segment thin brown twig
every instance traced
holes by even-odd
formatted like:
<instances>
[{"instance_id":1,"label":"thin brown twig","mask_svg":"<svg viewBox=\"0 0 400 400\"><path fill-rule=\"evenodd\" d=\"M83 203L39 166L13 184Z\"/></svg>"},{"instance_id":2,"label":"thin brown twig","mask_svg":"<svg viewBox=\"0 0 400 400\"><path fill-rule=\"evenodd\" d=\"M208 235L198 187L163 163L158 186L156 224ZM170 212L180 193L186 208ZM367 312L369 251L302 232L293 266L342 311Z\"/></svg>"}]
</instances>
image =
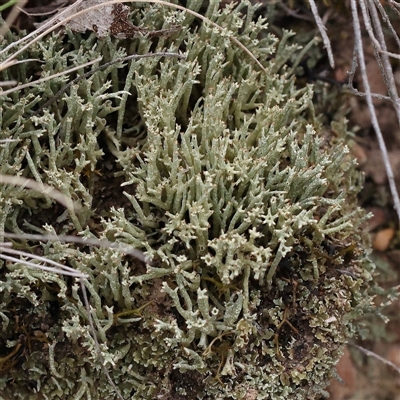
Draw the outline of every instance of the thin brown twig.
<instances>
[{"instance_id":1,"label":"thin brown twig","mask_svg":"<svg viewBox=\"0 0 400 400\"><path fill-rule=\"evenodd\" d=\"M87 78L93 74L107 67L120 62L124 62L135 59L153 57L158 57L156 56L165 57L176 57L182 59L186 58L182 55L177 53L167 52L158 52L156 53L151 53L140 55L136 54L117 58L111 61L99 66L92 70L87 72L84 74L77 77L71 81L62 88L50 99L36 111L36 114L40 113L42 109L49 107L52 104L72 85L75 84L81 80Z\"/></svg>"},{"instance_id":2,"label":"thin brown twig","mask_svg":"<svg viewBox=\"0 0 400 400\"><path fill-rule=\"evenodd\" d=\"M67 208L72 208L78 211L81 207L79 203L73 201L69 198L56 189L52 187L41 182L38 182L32 179L24 178L26 177L8 175L0 174L0 185L9 184L9 185L18 186L22 188L28 188L39 192L46 196L50 197L62 205Z\"/></svg>"},{"instance_id":3,"label":"thin brown twig","mask_svg":"<svg viewBox=\"0 0 400 400\"><path fill-rule=\"evenodd\" d=\"M50 11L46 12L41 12L43 13L37 12L38 13L29 12L21 8L20 10L21 12L29 17L39 17L48 16L57 13L58 10L62 9L62 7L69 1L65 1L65 2L59 5Z\"/></svg>"},{"instance_id":4,"label":"thin brown twig","mask_svg":"<svg viewBox=\"0 0 400 400\"><path fill-rule=\"evenodd\" d=\"M55 20L70 12L74 7L76 7L85 0L78 0L74 3L68 7L59 14L49 20L39 27L34 31L23 37L11 43L7 46L4 49L0 50L0 55L6 53L14 47L30 39L41 32L45 31L45 33L38 38L34 39L29 43L16 52L5 61L0 64L0 68L4 62L9 61L26 49L32 43L33 43L50 32L56 28L51 29Z\"/></svg>"},{"instance_id":5,"label":"thin brown twig","mask_svg":"<svg viewBox=\"0 0 400 400\"><path fill-rule=\"evenodd\" d=\"M52 241L74 243L89 246L93 246L103 248L108 248L113 249L128 255L132 256L145 263L149 264L151 262L149 260L142 251L132 248L131 246L120 243L111 242L105 239L88 238L84 238L76 236L71 235L31 234L18 234L6 232L0 232L0 237L3 237L13 239L21 239L39 241L47 242L48 241Z\"/></svg>"},{"instance_id":6,"label":"thin brown twig","mask_svg":"<svg viewBox=\"0 0 400 400\"><path fill-rule=\"evenodd\" d=\"M359 63L363 83L368 107L370 113L372 125L375 131L388 178L389 185L394 203L394 207L398 216L400 222L400 201L394 177L394 173L389 160L387 148L383 136L376 114L367 73L362 41L361 28L356 0L350 0L353 20L353 24L355 44L355 49ZM362 0L359 0L361 4Z\"/></svg>"},{"instance_id":7,"label":"thin brown twig","mask_svg":"<svg viewBox=\"0 0 400 400\"><path fill-rule=\"evenodd\" d=\"M310 5L312 13L313 13L315 21L322 37L323 41L325 47L327 52L330 65L332 69L335 67L335 63L331 46L331 44L326 32L326 28L319 14L316 4L314 0L309 0Z\"/></svg>"},{"instance_id":8,"label":"thin brown twig","mask_svg":"<svg viewBox=\"0 0 400 400\"><path fill-rule=\"evenodd\" d=\"M86 63L55 74L36 80L20 85L8 90L1 92L0 91L0 96L5 96L14 92L19 91L28 87L34 86L41 83L48 81L60 76L66 75L80 69L91 65L101 60L101 57L100 57Z\"/></svg>"},{"instance_id":9,"label":"thin brown twig","mask_svg":"<svg viewBox=\"0 0 400 400\"><path fill-rule=\"evenodd\" d=\"M370 357L372 357L380 361L394 369L396 372L400 374L400 367L399 367L390 361L367 349L361 346L355 344L349 343L350 346L356 348L365 354Z\"/></svg>"},{"instance_id":10,"label":"thin brown twig","mask_svg":"<svg viewBox=\"0 0 400 400\"><path fill-rule=\"evenodd\" d=\"M106 6L122 3L132 2L132 0L112 0L103 2L103 3L92 6L80 11L61 20L59 20L61 16L69 12L72 7L76 7L82 0L78 0L78 1L58 15L54 17L41 27L41 33L6 59L3 63L9 62L35 42L39 40L46 35L58 27L62 26L79 16ZM200 19L204 22L209 24L223 33L224 28L200 14L185 7L161 0L133 0L133 2L140 3L152 3L174 8L188 13ZM264 72L268 72L265 68L249 49L231 34L229 34L229 38L251 57ZM1 54L12 47L12 45L8 45L4 50L0 51ZM43 31L44 25L47 28Z\"/></svg>"}]
</instances>

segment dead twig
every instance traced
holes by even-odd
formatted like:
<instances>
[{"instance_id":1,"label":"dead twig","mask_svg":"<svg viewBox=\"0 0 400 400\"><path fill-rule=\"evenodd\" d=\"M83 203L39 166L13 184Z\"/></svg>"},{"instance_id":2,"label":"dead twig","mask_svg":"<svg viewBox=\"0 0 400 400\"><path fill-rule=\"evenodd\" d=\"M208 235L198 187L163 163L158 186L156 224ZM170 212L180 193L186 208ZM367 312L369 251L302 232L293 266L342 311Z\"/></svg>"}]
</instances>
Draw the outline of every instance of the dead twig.
<instances>
[{"instance_id":1,"label":"dead twig","mask_svg":"<svg viewBox=\"0 0 400 400\"><path fill-rule=\"evenodd\" d=\"M400 222L400 201L395 182L394 174L390 163L386 145L383 136L376 114L366 68L362 39L361 28L356 0L351 0L351 5L355 44L355 53L357 57L360 68L360 71L365 92L366 101L367 103L371 118L372 125L375 131L388 178L389 185L394 203L394 207L397 213ZM359 0L362 8L364 4L363 0ZM398 110L398 105L394 108ZM390 97L393 99L392 94Z\"/></svg>"},{"instance_id":2,"label":"dead twig","mask_svg":"<svg viewBox=\"0 0 400 400\"><path fill-rule=\"evenodd\" d=\"M372 357L378 360L394 369L396 372L400 374L400 369L398 366L382 357L375 353L361 346L355 344L349 343L349 345L359 350L363 353L369 357Z\"/></svg>"},{"instance_id":3,"label":"dead twig","mask_svg":"<svg viewBox=\"0 0 400 400\"><path fill-rule=\"evenodd\" d=\"M132 0L112 0L101 3L72 14L71 15L71 10L76 7L83 1L79 0L67 8L65 10L48 21L36 31L24 38L19 40L0 51L0 55L8 51L13 47L25 41L38 34L39 35L35 37L0 64L0 68L4 63L8 63L25 50L32 44L39 40L49 33L57 28L66 24L79 16L106 6L123 3L132 2ZM137 3L148 3L159 4L167 7L171 7L188 13L198 18L204 22L209 24L220 31L225 33L225 29L202 15L185 7L161 0L133 0ZM267 72L265 68L249 49L231 34L228 32L229 38L252 58L263 71ZM68 17L62 18L65 14Z\"/></svg>"},{"instance_id":4,"label":"dead twig","mask_svg":"<svg viewBox=\"0 0 400 400\"><path fill-rule=\"evenodd\" d=\"M326 49L328 55L329 61L331 68L335 68L335 64L332 50L330 41L328 35L327 37L326 29L320 16L319 15L317 7L314 1L315 0L309 0L310 6L316 23L322 37L324 45Z\"/></svg>"},{"instance_id":5,"label":"dead twig","mask_svg":"<svg viewBox=\"0 0 400 400\"><path fill-rule=\"evenodd\" d=\"M13 239L18 239L40 241L46 242L49 241L53 241L73 243L89 246L93 246L101 248L107 248L114 249L128 255L132 256L141 261L145 263L149 264L149 260L142 251L135 249L130 246L122 244L109 241L105 239L83 238L76 236L71 235L67 235L23 234L17 234L6 232L0 232L0 237L8 238Z\"/></svg>"},{"instance_id":6,"label":"dead twig","mask_svg":"<svg viewBox=\"0 0 400 400\"><path fill-rule=\"evenodd\" d=\"M181 54L169 52L157 52L155 53L151 53L140 55L136 54L117 58L94 69L84 74L77 77L71 81L67 84L61 89L39 109L36 113L40 113L42 109L49 107L52 104L71 86L77 83L81 80L89 77L98 71L108 67L109 66L117 63L124 62L136 59L152 57L176 57L180 59L186 58Z\"/></svg>"},{"instance_id":7,"label":"dead twig","mask_svg":"<svg viewBox=\"0 0 400 400\"><path fill-rule=\"evenodd\" d=\"M8 184L25 188L25 187L39 192L53 199L59 203L67 208L71 208L77 210L78 212L81 207L78 202L74 202L69 198L54 188L52 187L37 181L23 177L0 174L0 185Z\"/></svg>"},{"instance_id":8,"label":"dead twig","mask_svg":"<svg viewBox=\"0 0 400 400\"><path fill-rule=\"evenodd\" d=\"M1 92L0 91L0 96L6 96L14 92L19 91L28 87L34 86L41 83L51 80L60 76L66 75L82 68L84 68L93 64L100 61L101 57L97 58L97 59L90 61L86 63L55 74L46 77L20 85L8 90Z\"/></svg>"}]
</instances>

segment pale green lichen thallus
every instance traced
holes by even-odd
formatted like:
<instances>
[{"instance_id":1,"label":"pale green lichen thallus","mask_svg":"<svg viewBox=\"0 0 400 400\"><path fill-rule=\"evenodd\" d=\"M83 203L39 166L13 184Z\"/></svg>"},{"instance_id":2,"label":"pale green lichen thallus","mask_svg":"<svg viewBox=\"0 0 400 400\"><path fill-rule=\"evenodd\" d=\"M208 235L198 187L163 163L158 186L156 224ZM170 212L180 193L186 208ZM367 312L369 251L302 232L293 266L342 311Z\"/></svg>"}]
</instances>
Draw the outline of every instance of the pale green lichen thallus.
<instances>
[{"instance_id":1,"label":"pale green lichen thallus","mask_svg":"<svg viewBox=\"0 0 400 400\"><path fill-rule=\"evenodd\" d=\"M132 23L153 31L181 25L170 37L118 40L111 37L97 39L93 33L79 34L68 30L48 36L25 51L22 57L36 60L2 70L2 79L27 82L103 56L102 63L129 54L159 51L184 52L187 59L155 57L114 64L70 85L50 106L39 109L76 76L61 76L1 98L1 137L19 140L0 144L0 173L23 176L48 184L82 205L82 211L66 210L41 193L3 184L0 195L0 229L15 232L71 234L109 239L144 251L151 261L149 265L113 250L58 242L42 243L18 241L25 250L43 255L89 275L87 289L103 357L112 378L125 399L315 399L324 391L347 340L358 330L354 321L372 301L368 289L373 267L368 258L368 244L360 226L365 217L355 198L363 182L345 144L346 126L340 121L324 127L313 110L313 86L296 87L296 78L287 65L294 65L300 50L294 34L286 31L280 39L272 34L265 19L251 19L256 9L246 2L219 10L214 0L204 9L200 0L188 1L189 8L200 11L225 29L222 33L182 12L154 6L133 6ZM0 270L0 391L6 399L111 399L116 398L97 359L79 284L69 278L4 262ZM245 52L229 40L232 33L261 61L268 73L263 72ZM15 39L10 32L1 46Z\"/></svg>"}]
</instances>

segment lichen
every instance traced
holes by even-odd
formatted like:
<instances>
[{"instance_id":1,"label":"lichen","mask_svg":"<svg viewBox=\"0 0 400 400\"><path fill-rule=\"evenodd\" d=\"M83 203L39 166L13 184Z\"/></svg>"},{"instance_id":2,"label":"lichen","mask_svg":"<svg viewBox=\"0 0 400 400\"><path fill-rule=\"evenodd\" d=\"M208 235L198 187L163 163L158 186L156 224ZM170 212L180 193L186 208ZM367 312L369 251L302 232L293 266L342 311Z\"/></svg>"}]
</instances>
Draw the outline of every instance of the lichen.
<instances>
[{"instance_id":1,"label":"lichen","mask_svg":"<svg viewBox=\"0 0 400 400\"><path fill-rule=\"evenodd\" d=\"M271 34L265 19L252 20L255 8L246 2L218 10L218 2L210 2L204 14L237 37L264 65L268 73L262 72L241 48L234 46L227 36L181 12L150 6L134 10L132 22L151 31L181 25L181 30L168 38L120 40L60 31L24 52L23 57L42 60L13 66L2 72L3 78L25 82L27 77L55 73L103 55L103 63L130 53L142 54L162 50L186 52L186 59L156 57L118 63L72 85L54 102L48 103L68 82L64 76L1 98L1 139L18 139L0 144L0 173L27 176L51 186L82 205L81 212L66 211L39 192L3 185L0 195L0 229L15 232L70 234L112 240L144 251L150 260L149 265L114 250L62 243L21 243L23 249L75 268L88 275L87 287L101 351L112 378L125 399L246 399L248 394L258 399L313 399L323 392L345 343L357 330L356 318L373 303L367 287L374 267L368 258L368 242L360 226L366 215L357 206L356 196L363 182L345 144L346 126L338 122L324 127L313 110L313 88L309 85L299 88L287 62L294 66L301 47L287 43L293 32L285 32L280 40ZM71 279L5 262L0 271L1 283L0 386L5 398L36 399L38 394L47 399L84 398L99 399L116 398L99 364L79 285ZM203 2L195 0L188 7L198 11Z\"/></svg>"}]
</instances>

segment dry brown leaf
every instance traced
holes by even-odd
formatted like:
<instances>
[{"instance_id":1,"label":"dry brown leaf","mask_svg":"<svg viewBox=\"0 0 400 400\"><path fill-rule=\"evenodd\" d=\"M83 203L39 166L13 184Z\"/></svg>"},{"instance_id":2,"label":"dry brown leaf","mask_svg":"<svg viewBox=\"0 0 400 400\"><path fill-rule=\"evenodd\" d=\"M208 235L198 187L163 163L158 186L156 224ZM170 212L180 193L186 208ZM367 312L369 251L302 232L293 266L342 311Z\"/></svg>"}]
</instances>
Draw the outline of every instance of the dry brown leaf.
<instances>
[{"instance_id":1,"label":"dry brown leaf","mask_svg":"<svg viewBox=\"0 0 400 400\"><path fill-rule=\"evenodd\" d=\"M369 207L365 210L373 214L373 215L367 222L365 225L368 232L370 232L383 225L387 220L385 213L383 208L377 207Z\"/></svg>"},{"instance_id":2,"label":"dry brown leaf","mask_svg":"<svg viewBox=\"0 0 400 400\"><path fill-rule=\"evenodd\" d=\"M99 38L109 36L110 34L119 38L124 38L133 37L140 29L132 24L128 21L129 7L123 4L115 4L111 5L106 5L98 9L90 10L89 12L79 15L68 23L67 24L72 31L79 32L94 31ZM103 0L87 0L75 8L71 9L71 13L63 16L64 18L68 18L81 11L103 3Z\"/></svg>"},{"instance_id":3,"label":"dry brown leaf","mask_svg":"<svg viewBox=\"0 0 400 400\"><path fill-rule=\"evenodd\" d=\"M389 246L390 242L394 236L395 232L393 228L389 228L381 230L380 230L376 235L373 242L373 248L378 251L386 251Z\"/></svg>"},{"instance_id":4,"label":"dry brown leaf","mask_svg":"<svg viewBox=\"0 0 400 400\"><path fill-rule=\"evenodd\" d=\"M178 26L172 26L171 28L154 31L147 30L133 25L128 19L130 8L122 3L118 3L109 5L102 5L105 0L86 0L79 5L62 10L63 14L62 18L54 20L57 24L66 21L64 25L69 27L73 31L83 33L87 31L94 31L97 37L102 38L111 35L121 39L143 36L153 37L168 36L172 33L177 31L181 28Z\"/></svg>"}]
</instances>

